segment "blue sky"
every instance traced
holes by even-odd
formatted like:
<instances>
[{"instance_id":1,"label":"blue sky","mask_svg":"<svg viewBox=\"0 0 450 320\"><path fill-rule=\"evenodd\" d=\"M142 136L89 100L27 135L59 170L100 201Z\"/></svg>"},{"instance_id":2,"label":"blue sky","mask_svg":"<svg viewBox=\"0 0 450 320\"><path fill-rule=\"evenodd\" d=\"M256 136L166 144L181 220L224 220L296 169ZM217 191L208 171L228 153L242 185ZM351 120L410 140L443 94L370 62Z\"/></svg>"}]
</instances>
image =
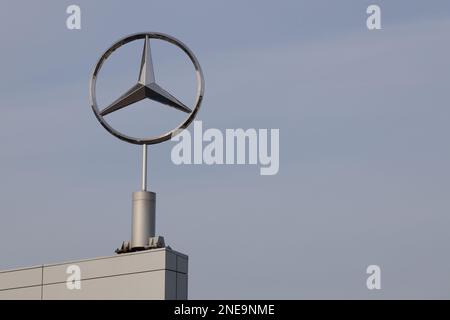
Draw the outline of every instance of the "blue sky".
<instances>
[{"instance_id":1,"label":"blue sky","mask_svg":"<svg viewBox=\"0 0 450 320\"><path fill-rule=\"evenodd\" d=\"M280 128L280 170L277 176L260 176L257 166L174 166L170 160L171 142L149 148L149 187L157 193L157 230L171 247L190 256L189 298L448 298L450 293L449 219L450 155L447 141L450 133L448 100L450 69L449 58L450 6L449 1L354 1L189 1L77 1L82 10L82 30L69 32L65 26L67 1L51 2L3 1L0 16L0 36L3 40L0 64L0 215L0 269L108 255L129 237L131 193L139 188L140 149L110 136L97 122L88 103L88 76L99 56L116 40L128 34L143 31L157 31L171 34L186 43L195 53L202 66L206 81L205 99L198 117L206 128ZM155 58L161 79L189 101L189 70L177 56L162 48ZM114 97L135 75L140 56L131 50L121 57L136 64L119 64L105 73L102 86L105 101ZM382 31L368 31L365 24L367 5L377 2L382 10ZM382 268L382 290L376 292L365 289L366 267L374 263ZM135 124L131 117L120 125Z\"/></svg>"}]
</instances>

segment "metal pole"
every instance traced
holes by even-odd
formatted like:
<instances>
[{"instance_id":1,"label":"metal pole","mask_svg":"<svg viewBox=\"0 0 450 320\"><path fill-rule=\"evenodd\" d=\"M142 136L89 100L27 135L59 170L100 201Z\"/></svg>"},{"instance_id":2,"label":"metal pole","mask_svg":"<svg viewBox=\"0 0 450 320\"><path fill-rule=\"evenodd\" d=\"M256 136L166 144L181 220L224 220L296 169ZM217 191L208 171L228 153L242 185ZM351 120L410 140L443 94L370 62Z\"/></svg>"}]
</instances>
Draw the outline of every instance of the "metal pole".
<instances>
[{"instance_id":1,"label":"metal pole","mask_svg":"<svg viewBox=\"0 0 450 320\"><path fill-rule=\"evenodd\" d=\"M155 235L155 211L156 193L147 191L147 145L143 143L142 166L142 185L141 191L135 192L133 193L132 216L132 228L131 249L136 250L143 249L149 246L149 238L156 236Z\"/></svg>"},{"instance_id":2,"label":"metal pole","mask_svg":"<svg viewBox=\"0 0 450 320\"><path fill-rule=\"evenodd\" d=\"M145 144L143 144L143 148L142 165L142 191L147 191L147 145Z\"/></svg>"}]
</instances>

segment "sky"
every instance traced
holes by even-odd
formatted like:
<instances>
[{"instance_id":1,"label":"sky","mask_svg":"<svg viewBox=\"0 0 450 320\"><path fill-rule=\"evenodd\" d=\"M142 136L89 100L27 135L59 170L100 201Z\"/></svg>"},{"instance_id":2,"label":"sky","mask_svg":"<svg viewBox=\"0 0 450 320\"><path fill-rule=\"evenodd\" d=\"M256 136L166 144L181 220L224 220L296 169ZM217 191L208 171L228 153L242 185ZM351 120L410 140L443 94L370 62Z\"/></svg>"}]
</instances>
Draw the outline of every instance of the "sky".
<instances>
[{"instance_id":1,"label":"sky","mask_svg":"<svg viewBox=\"0 0 450 320\"><path fill-rule=\"evenodd\" d=\"M355 0L333 1L126 1L8 1L1 2L0 20L1 54L0 71L0 270L109 255L130 237L131 193L140 189L140 147L118 140L100 127L89 105L89 76L99 57L111 44L127 34L146 31L164 32L182 40L195 54L205 74L205 96L198 117L206 128L275 128L280 130L280 169L277 175L261 176L257 165L174 165L170 157L173 141L149 147L149 186L157 195L157 231L173 249L189 255L189 299L375 299L410 298L441 299L450 297L450 200L449 99L450 67L450 3L446 1L367 1ZM154 62L158 79L186 102L193 102L194 76L186 58L170 46L155 45ZM137 77L141 46L136 44L110 60L99 80L99 101L106 104L120 94ZM135 111L114 123L137 134L171 124L171 112L139 105ZM72 4L80 5L82 15L81 30L66 29L66 7ZM382 30L368 31L366 9L371 3L381 6ZM366 267L375 264L381 267L381 290L366 289Z\"/></svg>"}]
</instances>

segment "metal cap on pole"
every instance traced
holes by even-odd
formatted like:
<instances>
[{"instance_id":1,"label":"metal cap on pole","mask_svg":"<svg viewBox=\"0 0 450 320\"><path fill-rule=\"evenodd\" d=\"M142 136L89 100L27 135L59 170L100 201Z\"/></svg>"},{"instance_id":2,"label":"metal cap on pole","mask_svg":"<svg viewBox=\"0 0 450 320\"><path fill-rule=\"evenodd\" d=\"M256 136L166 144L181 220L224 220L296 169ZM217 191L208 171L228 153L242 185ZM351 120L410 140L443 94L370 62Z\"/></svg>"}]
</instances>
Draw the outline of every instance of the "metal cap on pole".
<instances>
[{"instance_id":1,"label":"metal cap on pole","mask_svg":"<svg viewBox=\"0 0 450 320\"><path fill-rule=\"evenodd\" d=\"M131 246L131 250L141 250L146 248L149 246L150 240L148 239L155 237L155 214L156 194L153 192L143 191L133 192L132 199L132 223Z\"/></svg>"}]
</instances>

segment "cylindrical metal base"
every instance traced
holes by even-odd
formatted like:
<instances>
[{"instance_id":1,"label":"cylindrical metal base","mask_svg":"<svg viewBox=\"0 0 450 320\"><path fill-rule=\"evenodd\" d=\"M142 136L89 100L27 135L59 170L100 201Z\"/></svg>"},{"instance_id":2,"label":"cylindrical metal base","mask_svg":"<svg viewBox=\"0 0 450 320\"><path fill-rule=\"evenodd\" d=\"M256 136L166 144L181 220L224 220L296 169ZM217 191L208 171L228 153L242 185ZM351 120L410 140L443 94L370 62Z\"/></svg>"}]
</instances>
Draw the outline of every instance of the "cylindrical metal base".
<instances>
[{"instance_id":1,"label":"cylindrical metal base","mask_svg":"<svg viewBox=\"0 0 450 320\"><path fill-rule=\"evenodd\" d=\"M132 212L132 225L131 248L134 249L142 249L149 245L149 238L155 236L155 209L156 195L154 192L142 191L133 192Z\"/></svg>"}]
</instances>

